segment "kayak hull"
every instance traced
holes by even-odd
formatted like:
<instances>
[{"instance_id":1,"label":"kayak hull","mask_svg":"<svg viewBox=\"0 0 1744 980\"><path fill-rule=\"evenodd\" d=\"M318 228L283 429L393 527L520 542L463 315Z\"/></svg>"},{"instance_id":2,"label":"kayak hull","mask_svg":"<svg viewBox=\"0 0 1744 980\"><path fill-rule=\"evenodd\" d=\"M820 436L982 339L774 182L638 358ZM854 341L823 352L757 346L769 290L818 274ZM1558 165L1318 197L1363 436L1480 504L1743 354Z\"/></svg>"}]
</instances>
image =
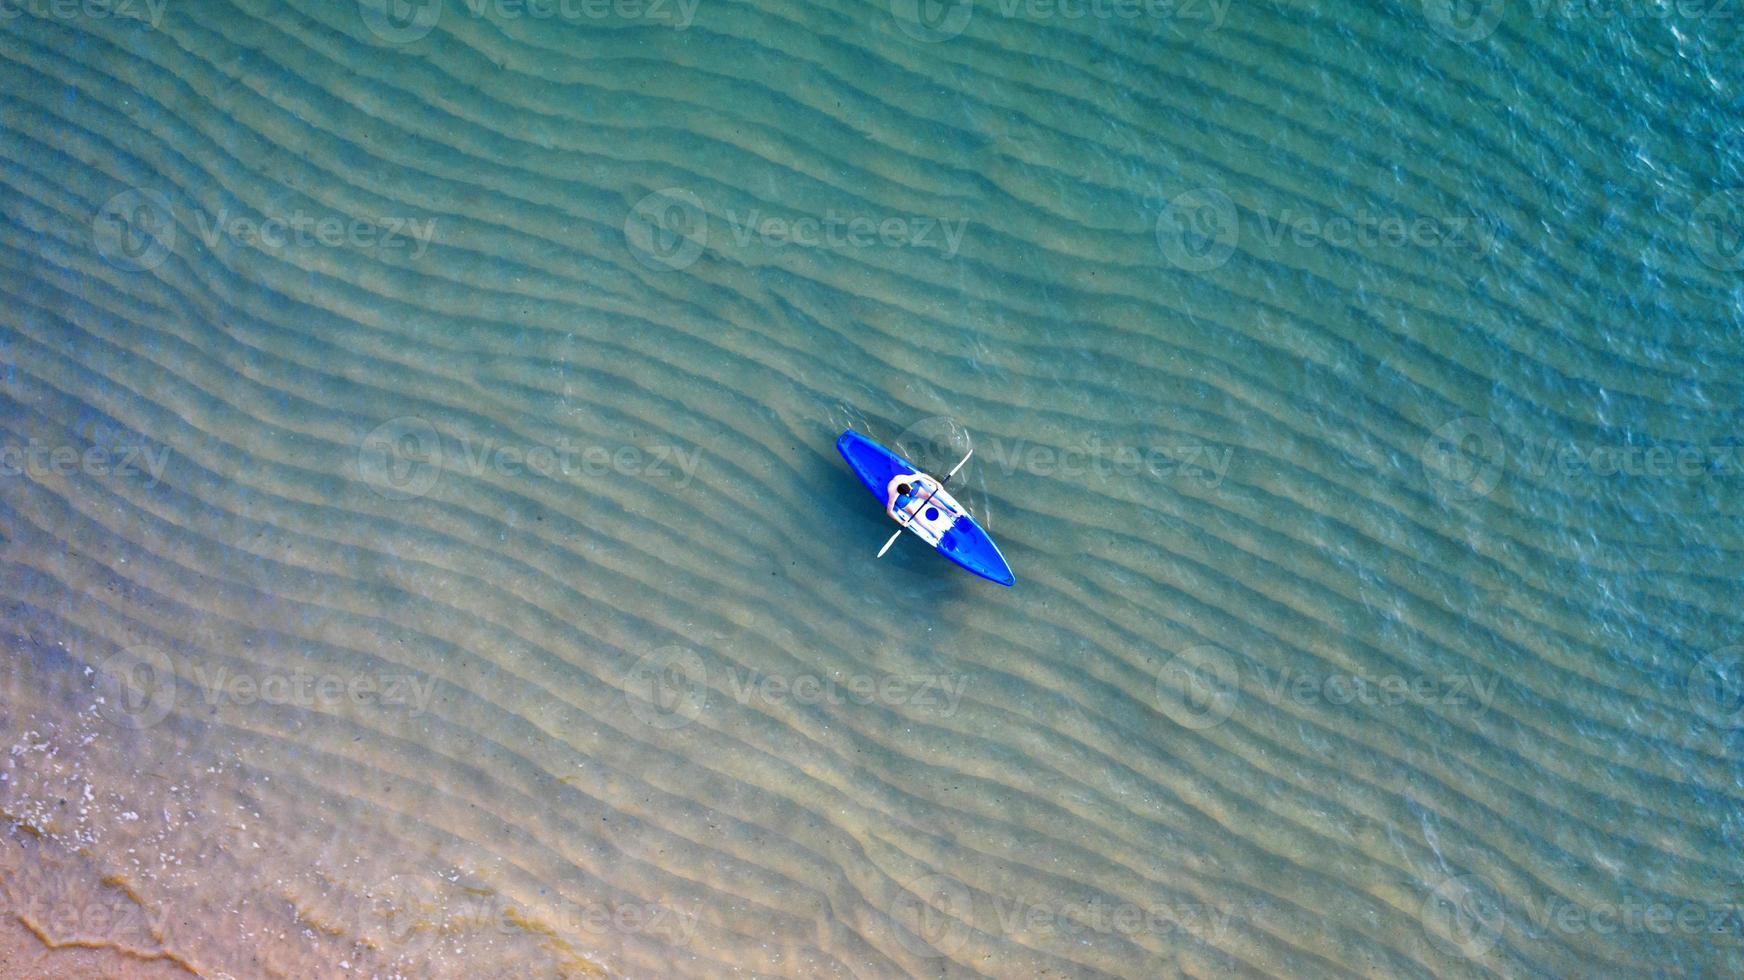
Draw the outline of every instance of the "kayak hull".
<instances>
[{"instance_id":1,"label":"kayak hull","mask_svg":"<svg viewBox=\"0 0 1744 980\"><path fill-rule=\"evenodd\" d=\"M926 502L924 515L917 500L913 518L905 525L946 557L970 572L1007 587L1015 585L1015 575L988 533L949 495L939 488ZM893 452L850 428L837 441L837 449L869 492L884 504L888 513L895 517L899 503L895 488L903 482L932 489L940 483Z\"/></svg>"}]
</instances>

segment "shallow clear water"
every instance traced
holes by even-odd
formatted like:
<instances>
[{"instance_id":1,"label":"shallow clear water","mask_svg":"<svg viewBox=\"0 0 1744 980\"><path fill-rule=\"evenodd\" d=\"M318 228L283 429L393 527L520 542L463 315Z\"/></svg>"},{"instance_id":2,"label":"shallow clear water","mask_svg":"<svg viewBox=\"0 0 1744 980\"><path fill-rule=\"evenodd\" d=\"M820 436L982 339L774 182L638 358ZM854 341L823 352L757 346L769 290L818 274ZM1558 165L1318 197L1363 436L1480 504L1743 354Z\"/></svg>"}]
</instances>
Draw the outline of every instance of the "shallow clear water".
<instances>
[{"instance_id":1,"label":"shallow clear water","mask_svg":"<svg viewBox=\"0 0 1744 980\"><path fill-rule=\"evenodd\" d=\"M1744 228L1738 12L1726 5L1103 3L343 2L0 5L0 592L5 628L2 896L23 931L5 941L49 970L195 971L204 975L613 976L1738 975L1744 734L1740 283ZM969 576L911 538L873 558L892 526L832 448L852 426L940 474L973 448L951 489L988 526L1020 580L1011 591Z\"/></svg>"}]
</instances>

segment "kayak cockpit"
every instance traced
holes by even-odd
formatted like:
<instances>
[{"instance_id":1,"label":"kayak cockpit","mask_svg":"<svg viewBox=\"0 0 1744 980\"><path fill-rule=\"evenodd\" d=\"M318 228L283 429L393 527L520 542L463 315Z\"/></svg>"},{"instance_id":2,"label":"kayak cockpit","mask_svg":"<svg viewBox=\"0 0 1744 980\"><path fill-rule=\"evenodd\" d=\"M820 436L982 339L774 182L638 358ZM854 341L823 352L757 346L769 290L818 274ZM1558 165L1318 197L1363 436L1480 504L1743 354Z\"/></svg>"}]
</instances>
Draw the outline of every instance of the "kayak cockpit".
<instances>
[{"instance_id":1,"label":"kayak cockpit","mask_svg":"<svg viewBox=\"0 0 1744 980\"><path fill-rule=\"evenodd\" d=\"M936 546L941 538L964 512L962 506L946 492L938 481L923 473L897 473L889 481L885 494L888 515L931 545Z\"/></svg>"}]
</instances>

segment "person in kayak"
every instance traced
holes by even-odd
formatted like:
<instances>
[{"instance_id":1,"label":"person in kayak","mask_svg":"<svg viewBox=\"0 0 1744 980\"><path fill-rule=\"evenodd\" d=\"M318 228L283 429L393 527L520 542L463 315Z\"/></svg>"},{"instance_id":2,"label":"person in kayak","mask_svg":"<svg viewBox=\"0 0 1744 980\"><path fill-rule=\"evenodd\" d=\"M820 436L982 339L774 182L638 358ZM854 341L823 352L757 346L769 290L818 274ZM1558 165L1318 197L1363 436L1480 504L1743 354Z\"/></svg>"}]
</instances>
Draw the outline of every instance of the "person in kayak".
<instances>
[{"instance_id":1,"label":"person in kayak","mask_svg":"<svg viewBox=\"0 0 1744 980\"><path fill-rule=\"evenodd\" d=\"M917 480L914 484L902 483L897 486L897 495L893 509L899 520L905 521L912 520L913 515L910 511L918 508L919 503L926 499L930 491L928 487Z\"/></svg>"}]
</instances>

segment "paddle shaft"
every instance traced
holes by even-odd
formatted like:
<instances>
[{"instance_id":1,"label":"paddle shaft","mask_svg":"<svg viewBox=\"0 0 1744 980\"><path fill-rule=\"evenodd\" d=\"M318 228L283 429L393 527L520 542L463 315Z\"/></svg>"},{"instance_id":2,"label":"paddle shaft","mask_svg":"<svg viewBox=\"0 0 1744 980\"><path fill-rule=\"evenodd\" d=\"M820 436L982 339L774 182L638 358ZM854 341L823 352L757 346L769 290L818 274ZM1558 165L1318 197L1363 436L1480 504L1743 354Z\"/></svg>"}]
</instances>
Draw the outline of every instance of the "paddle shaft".
<instances>
[{"instance_id":1,"label":"paddle shaft","mask_svg":"<svg viewBox=\"0 0 1744 980\"><path fill-rule=\"evenodd\" d=\"M973 452L972 448L921 501L913 513L918 514L932 498L961 468L969 460ZM900 536L903 531L907 529L912 517L907 520L898 517L899 528L879 551L876 557L881 558L890 548Z\"/></svg>"}]
</instances>

